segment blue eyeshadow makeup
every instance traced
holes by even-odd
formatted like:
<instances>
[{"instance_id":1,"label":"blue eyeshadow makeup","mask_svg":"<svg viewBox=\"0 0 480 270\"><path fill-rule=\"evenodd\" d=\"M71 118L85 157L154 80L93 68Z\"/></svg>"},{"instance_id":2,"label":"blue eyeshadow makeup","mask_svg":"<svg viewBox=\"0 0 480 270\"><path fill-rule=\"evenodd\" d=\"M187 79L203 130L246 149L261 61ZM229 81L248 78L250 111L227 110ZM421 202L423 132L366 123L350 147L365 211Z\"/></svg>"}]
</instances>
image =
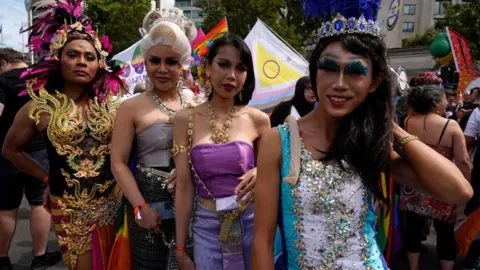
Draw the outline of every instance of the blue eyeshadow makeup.
<instances>
[{"instance_id":1,"label":"blue eyeshadow makeup","mask_svg":"<svg viewBox=\"0 0 480 270\"><path fill-rule=\"evenodd\" d=\"M340 71L340 67L336 61L327 57L324 57L324 58L318 61L317 64L317 68L322 70L336 72Z\"/></svg>"},{"instance_id":2,"label":"blue eyeshadow makeup","mask_svg":"<svg viewBox=\"0 0 480 270\"><path fill-rule=\"evenodd\" d=\"M359 75L368 76L369 70L369 68L365 61L360 60L356 60L349 63L345 66L345 72L351 74L355 75Z\"/></svg>"}]
</instances>

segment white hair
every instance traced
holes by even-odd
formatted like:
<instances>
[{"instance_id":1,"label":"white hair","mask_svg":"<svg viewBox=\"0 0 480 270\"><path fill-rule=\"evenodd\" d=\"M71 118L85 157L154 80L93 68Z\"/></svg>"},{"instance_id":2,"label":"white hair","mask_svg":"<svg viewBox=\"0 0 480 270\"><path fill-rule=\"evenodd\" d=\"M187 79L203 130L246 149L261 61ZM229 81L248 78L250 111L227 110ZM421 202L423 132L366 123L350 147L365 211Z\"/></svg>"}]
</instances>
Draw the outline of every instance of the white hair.
<instances>
[{"instance_id":1,"label":"white hair","mask_svg":"<svg viewBox=\"0 0 480 270\"><path fill-rule=\"evenodd\" d=\"M193 22L187 20L183 14L183 11L177 8L150 11L146 16L141 31L144 35L141 44L141 52L143 57L146 58L149 50L156 45L165 45L170 47L181 55L180 62L183 68L188 68L190 64L189 61L189 57L191 54L191 48L190 41L196 38L196 28Z\"/></svg>"}]
</instances>

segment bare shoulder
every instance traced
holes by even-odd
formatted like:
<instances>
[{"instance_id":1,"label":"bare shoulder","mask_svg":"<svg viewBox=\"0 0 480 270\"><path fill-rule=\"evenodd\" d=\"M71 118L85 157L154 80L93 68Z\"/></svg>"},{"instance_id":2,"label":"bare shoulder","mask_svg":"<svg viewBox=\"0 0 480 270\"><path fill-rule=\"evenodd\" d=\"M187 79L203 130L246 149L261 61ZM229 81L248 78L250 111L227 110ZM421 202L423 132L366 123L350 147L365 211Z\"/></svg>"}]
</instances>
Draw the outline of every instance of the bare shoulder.
<instances>
[{"instance_id":1,"label":"bare shoulder","mask_svg":"<svg viewBox=\"0 0 480 270\"><path fill-rule=\"evenodd\" d=\"M22 106L21 110L28 111L32 106L32 104L36 101L31 100L29 101Z\"/></svg>"},{"instance_id":2,"label":"bare shoulder","mask_svg":"<svg viewBox=\"0 0 480 270\"><path fill-rule=\"evenodd\" d=\"M262 151L266 151L271 155L276 156L280 156L281 154L281 141L280 134L278 130L278 128L274 127L267 131L267 132L261 142L260 149Z\"/></svg>"},{"instance_id":3,"label":"bare shoulder","mask_svg":"<svg viewBox=\"0 0 480 270\"><path fill-rule=\"evenodd\" d=\"M30 121L33 123L36 121L30 115L31 110L34 109L35 101L31 100L22 106L22 107L17 113L15 118L20 117L25 118L28 120L26 121ZM46 113L41 114L44 116L45 114ZM41 117L41 115L38 116ZM33 114L32 115L33 117Z\"/></svg>"},{"instance_id":4,"label":"bare shoulder","mask_svg":"<svg viewBox=\"0 0 480 270\"><path fill-rule=\"evenodd\" d=\"M36 109L37 102L33 100L30 100L22 106L22 107L17 113L17 117L23 116L27 116L29 119L33 121L34 116L35 112L35 107ZM40 113L39 117L47 115L46 112L41 112L43 113Z\"/></svg>"},{"instance_id":5,"label":"bare shoulder","mask_svg":"<svg viewBox=\"0 0 480 270\"><path fill-rule=\"evenodd\" d=\"M43 131L46 127L48 125L49 115L46 111L42 111L38 112L38 114L34 111L36 107L35 106L35 101L31 100L22 106L22 107L17 113L15 117L15 122L25 126L30 126L35 127Z\"/></svg>"},{"instance_id":6,"label":"bare shoulder","mask_svg":"<svg viewBox=\"0 0 480 270\"><path fill-rule=\"evenodd\" d=\"M195 110L195 107L191 106L188 106L188 107L182 110L177 113L176 114L173 119L173 125L176 126L184 126L184 124L188 123L189 119L190 112L191 110Z\"/></svg>"},{"instance_id":7,"label":"bare shoulder","mask_svg":"<svg viewBox=\"0 0 480 270\"><path fill-rule=\"evenodd\" d=\"M452 134L457 135L463 137L464 135L462 130L458 122L453 120L449 121L448 124L447 128L450 130L451 130Z\"/></svg>"},{"instance_id":8,"label":"bare shoulder","mask_svg":"<svg viewBox=\"0 0 480 270\"><path fill-rule=\"evenodd\" d=\"M443 118L445 117L437 116L439 117L434 120L436 120L434 123L437 127L439 130L439 132L442 132L444 128L447 135L448 133L452 134L459 133L457 132L463 133L460 126L458 122L454 120Z\"/></svg>"},{"instance_id":9,"label":"bare shoulder","mask_svg":"<svg viewBox=\"0 0 480 270\"><path fill-rule=\"evenodd\" d=\"M257 127L270 126L270 120L269 116L265 113L264 112L252 107L247 107L247 112L249 116L253 121Z\"/></svg>"},{"instance_id":10,"label":"bare shoulder","mask_svg":"<svg viewBox=\"0 0 480 270\"><path fill-rule=\"evenodd\" d=\"M457 128L461 129L461 128L458 122L453 120L447 119L449 129L450 128Z\"/></svg>"},{"instance_id":11,"label":"bare shoulder","mask_svg":"<svg viewBox=\"0 0 480 270\"><path fill-rule=\"evenodd\" d=\"M120 105L120 108L123 109L132 109L136 107L141 103L144 98L144 95L142 94L136 94L136 95L129 97L123 99Z\"/></svg>"}]
</instances>

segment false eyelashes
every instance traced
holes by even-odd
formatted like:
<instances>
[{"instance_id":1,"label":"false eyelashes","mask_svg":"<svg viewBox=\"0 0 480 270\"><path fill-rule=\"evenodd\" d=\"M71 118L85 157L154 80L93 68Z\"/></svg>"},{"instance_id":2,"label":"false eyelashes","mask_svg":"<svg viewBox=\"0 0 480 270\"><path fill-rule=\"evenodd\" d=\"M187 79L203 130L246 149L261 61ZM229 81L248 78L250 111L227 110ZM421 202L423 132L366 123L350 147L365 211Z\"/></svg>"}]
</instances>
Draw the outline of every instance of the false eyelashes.
<instances>
[{"instance_id":1,"label":"false eyelashes","mask_svg":"<svg viewBox=\"0 0 480 270\"><path fill-rule=\"evenodd\" d=\"M355 60L351 62L350 62L345 65L345 70L344 68L345 73L355 75L360 75L367 76L369 72L369 68L367 63L364 62L366 61L360 60ZM326 57L317 62L317 68L323 70L333 72L338 72L340 71L340 67L338 63L334 60L327 57Z\"/></svg>"},{"instance_id":2,"label":"false eyelashes","mask_svg":"<svg viewBox=\"0 0 480 270\"><path fill-rule=\"evenodd\" d=\"M321 70L337 72L340 71L340 67L337 63L337 62L329 58L325 57L317 62L317 69L321 69Z\"/></svg>"},{"instance_id":3,"label":"false eyelashes","mask_svg":"<svg viewBox=\"0 0 480 270\"><path fill-rule=\"evenodd\" d=\"M369 68L367 64L364 61L360 60L356 60L349 63L345 66L345 72L351 74L367 76L369 72Z\"/></svg>"}]
</instances>

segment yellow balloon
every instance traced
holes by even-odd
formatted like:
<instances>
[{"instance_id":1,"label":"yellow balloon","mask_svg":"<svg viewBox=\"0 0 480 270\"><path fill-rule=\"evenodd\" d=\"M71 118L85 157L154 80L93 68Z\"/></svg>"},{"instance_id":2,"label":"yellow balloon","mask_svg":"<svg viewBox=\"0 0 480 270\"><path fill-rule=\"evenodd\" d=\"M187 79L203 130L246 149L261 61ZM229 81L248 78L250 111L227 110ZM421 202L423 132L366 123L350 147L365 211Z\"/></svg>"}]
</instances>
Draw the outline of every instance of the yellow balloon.
<instances>
[{"instance_id":1,"label":"yellow balloon","mask_svg":"<svg viewBox=\"0 0 480 270\"><path fill-rule=\"evenodd\" d=\"M451 51L447 56L440 58L436 58L436 61L442 65L445 66L445 65L449 65L453 60L453 55Z\"/></svg>"}]
</instances>

